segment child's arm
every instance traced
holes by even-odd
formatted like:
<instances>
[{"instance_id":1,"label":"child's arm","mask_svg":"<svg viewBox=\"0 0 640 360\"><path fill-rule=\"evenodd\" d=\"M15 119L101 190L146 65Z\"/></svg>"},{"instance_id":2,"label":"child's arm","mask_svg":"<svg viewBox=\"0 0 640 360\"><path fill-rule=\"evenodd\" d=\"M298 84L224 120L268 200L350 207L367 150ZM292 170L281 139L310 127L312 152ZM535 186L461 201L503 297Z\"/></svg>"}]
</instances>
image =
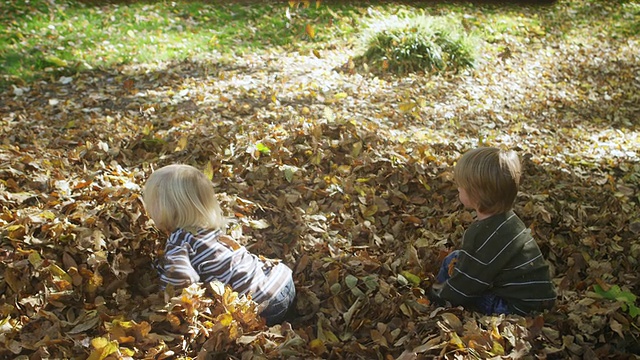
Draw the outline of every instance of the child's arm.
<instances>
[{"instance_id":1,"label":"child's arm","mask_svg":"<svg viewBox=\"0 0 640 360\"><path fill-rule=\"evenodd\" d=\"M187 243L176 246L168 245L164 257L163 261L159 268L160 278L163 288L170 284L177 288L183 288L199 281L200 277L196 270L192 266L189 255L191 251L191 247Z\"/></svg>"}]
</instances>

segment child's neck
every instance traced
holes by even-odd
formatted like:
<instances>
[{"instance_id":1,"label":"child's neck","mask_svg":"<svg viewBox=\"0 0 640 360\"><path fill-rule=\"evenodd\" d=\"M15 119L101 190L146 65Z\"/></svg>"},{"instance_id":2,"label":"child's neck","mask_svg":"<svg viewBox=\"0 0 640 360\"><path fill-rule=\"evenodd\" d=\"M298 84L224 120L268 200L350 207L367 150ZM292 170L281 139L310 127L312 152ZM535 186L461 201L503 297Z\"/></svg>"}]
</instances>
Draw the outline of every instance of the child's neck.
<instances>
[{"instance_id":1,"label":"child's neck","mask_svg":"<svg viewBox=\"0 0 640 360\"><path fill-rule=\"evenodd\" d=\"M486 219L496 214L492 213L483 213L477 210L476 211L476 217L478 221Z\"/></svg>"}]
</instances>

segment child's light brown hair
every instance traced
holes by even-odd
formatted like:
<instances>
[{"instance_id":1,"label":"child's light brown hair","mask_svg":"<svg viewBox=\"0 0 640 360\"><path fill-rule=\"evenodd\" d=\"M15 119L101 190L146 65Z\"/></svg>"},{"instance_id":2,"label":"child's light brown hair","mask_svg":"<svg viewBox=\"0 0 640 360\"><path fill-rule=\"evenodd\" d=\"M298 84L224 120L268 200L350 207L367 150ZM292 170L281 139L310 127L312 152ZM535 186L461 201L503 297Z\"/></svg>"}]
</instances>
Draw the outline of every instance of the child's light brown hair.
<instances>
[{"instance_id":1,"label":"child's light brown hair","mask_svg":"<svg viewBox=\"0 0 640 360\"><path fill-rule=\"evenodd\" d=\"M458 161L454 169L454 177L458 186L466 190L467 194L476 205L479 212L490 214L502 213L512 209L518 192L521 174L521 165L517 155L514 151L506 151L491 147L481 147L466 152Z\"/></svg>"},{"instance_id":2,"label":"child's light brown hair","mask_svg":"<svg viewBox=\"0 0 640 360\"><path fill-rule=\"evenodd\" d=\"M159 229L170 232L180 228L192 231L199 228L221 228L225 226L225 222L211 182L204 174L192 166L180 164L176 164L163 167L153 172L148 179L143 190L143 199L147 212Z\"/></svg>"}]
</instances>

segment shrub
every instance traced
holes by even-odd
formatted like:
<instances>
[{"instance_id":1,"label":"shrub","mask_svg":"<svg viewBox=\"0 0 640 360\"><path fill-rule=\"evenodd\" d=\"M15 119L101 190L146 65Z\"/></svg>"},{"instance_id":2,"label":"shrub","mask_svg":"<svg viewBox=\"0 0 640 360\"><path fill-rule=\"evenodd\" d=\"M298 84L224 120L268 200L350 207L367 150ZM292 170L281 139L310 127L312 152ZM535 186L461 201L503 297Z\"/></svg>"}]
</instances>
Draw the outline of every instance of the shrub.
<instances>
[{"instance_id":1,"label":"shrub","mask_svg":"<svg viewBox=\"0 0 640 360\"><path fill-rule=\"evenodd\" d=\"M457 72L462 69L474 66L477 52L476 48L477 38L466 33L460 25L449 19L441 17L418 16L413 18L401 19L393 18L374 23L370 32L365 39L366 48L363 54L355 59L359 62L365 63L374 71L389 71L401 74L411 72L423 71L429 73L440 73L446 71Z\"/></svg>"}]
</instances>

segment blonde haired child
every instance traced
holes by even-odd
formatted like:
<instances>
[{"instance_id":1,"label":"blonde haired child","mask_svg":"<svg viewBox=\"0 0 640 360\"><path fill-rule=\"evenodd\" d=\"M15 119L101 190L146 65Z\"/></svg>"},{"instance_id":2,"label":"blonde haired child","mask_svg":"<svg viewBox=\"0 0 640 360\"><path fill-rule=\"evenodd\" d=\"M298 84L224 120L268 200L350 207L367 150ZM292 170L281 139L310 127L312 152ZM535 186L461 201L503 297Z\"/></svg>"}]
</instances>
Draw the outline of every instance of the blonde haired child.
<instances>
[{"instance_id":1,"label":"blonde haired child","mask_svg":"<svg viewBox=\"0 0 640 360\"><path fill-rule=\"evenodd\" d=\"M152 173L144 186L143 199L148 213L159 229L169 234L163 257L158 267L159 276L163 286L171 285L177 288L181 288L197 282L208 282L216 280L229 285L240 294L250 294L253 300L260 304L261 314L269 325L281 322L284 318L295 297L295 288L291 271L285 264L256 256L223 233L225 222L211 182L202 172L189 165L176 164L163 167Z\"/></svg>"},{"instance_id":2,"label":"blonde haired child","mask_svg":"<svg viewBox=\"0 0 640 360\"><path fill-rule=\"evenodd\" d=\"M433 286L430 294L433 301L440 304L463 305L487 314L499 313L524 315L551 308L556 300L555 289L551 281L548 267L539 248L528 229L512 209L517 195L520 181L521 167L517 153L490 147L481 147L466 152L459 160L454 169L454 175L458 188L460 201L465 207L476 210L476 220L464 233L461 249L454 251L445 258L437 278L438 283Z\"/></svg>"}]
</instances>

